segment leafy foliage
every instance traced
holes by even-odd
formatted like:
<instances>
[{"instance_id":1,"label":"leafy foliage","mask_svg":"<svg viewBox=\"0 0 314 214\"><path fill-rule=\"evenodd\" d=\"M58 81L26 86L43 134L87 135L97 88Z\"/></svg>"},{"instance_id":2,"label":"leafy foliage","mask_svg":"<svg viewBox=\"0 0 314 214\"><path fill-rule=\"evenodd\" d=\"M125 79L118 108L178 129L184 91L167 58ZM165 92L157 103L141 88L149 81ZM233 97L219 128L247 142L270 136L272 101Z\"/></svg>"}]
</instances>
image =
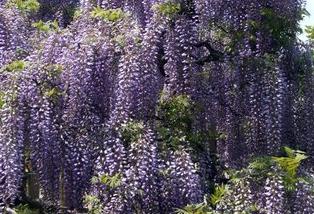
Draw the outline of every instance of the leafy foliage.
<instances>
[{"instance_id":1,"label":"leafy foliage","mask_svg":"<svg viewBox=\"0 0 314 214\"><path fill-rule=\"evenodd\" d=\"M283 147L288 157L270 157L270 156L258 158L250 163L247 168L244 168L240 170L229 171L227 176L229 182L216 187L210 197L202 203L194 205L189 205L179 212L187 214L196 213L204 214L207 213L219 213L220 209L231 211L236 211L239 204L242 210L245 210L249 213L263 210L267 212L268 206L263 200L267 200L267 196L276 197L272 196L272 192L277 191L274 186L269 186L269 180L277 176L282 176L286 190L289 193L297 191L296 186L297 183L303 180L303 177L297 176L297 172L300 168L301 161L305 159L306 157L304 152L286 147ZM266 202L269 203L276 203L276 200L280 200L280 198L272 198L273 201ZM260 191L262 192L265 187L265 196L261 195ZM289 198L291 203L296 203L293 198ZM240 188L244 189L244 192L241 192ZM254 188L254 192L251 192L251 188ZM244 201L237 201L239 198ZM255 194L255 196L250 196L250 194ZM276 181L280 184L280 180ZM263 199L258 197L266 197ZM252 201L253 199L257 201Z\"/></svg>"},{"instance_id":2,"label":"leafy foliage","mask_svg":"<svg viewBox=\"0 0 314 214\"><path fill-rule=\"evenodd\" d=\"M101 214L103 213L103 209L101 201L95 196L90 195L86 195L84 199L84 203L88 210L88 213L91 214Z\"/></svg>"},{"instance_id":3,"label":"leafy foliage","mask_svg":"<svg viewBox=\"0 0 314 214\"><path fill-rule=\"evenodd\" d=\"M30 13L34 13L38 11L40 7L40 3L36 0L9 0L7 4L8 4L9 8L10 6L14 6L17 7L20 11Z\"/></svg>"},{"instance_id":4,"label":"leafy foliage","mask_svg":"<svg viewBox=\"0 0 314 214\"><path fill-rule=\"evenodd\" d=\"M55 19L53 22L49 22L45 23L41 20L40 21L32 23L32 26L38 30L38 31L47 33L48 32L54 30L58 30L59 28L58 23Z\"/></svg>"},{"instance_id":5,"label":"leafy foliage","mask_svg":"<svg viewBox=\"0 0 314 214\"><path fill-rule=\"evenodd\" d=\"M100 19L112 22L115 22L121 19L125 16L124 12L120 9L111 9L105 10L100 7L97 7L92 10L94 11L91 11L91 16L95 18L100 18Z\"/></svg>"},{"instance_id":6,"label":"leafy foliage","mask_svg":"<svg viewBox=\"0 0 314 214\"><path fill-rule=\"evenodd\" d=\"M176 212L178 214L209 214L213 213L213 211L210 207L207 201L206 196L204 199L204 202L199 204L193 205L189 205L187 206L183 209L177 209Z\"/></svg>"},{"instance_id":7,"label":"leafy foliage","mask_svg":"<svg viewBox=\"0 0 314 214\"><path fill-rule=\"evenodd\" d=\"M273 157L274 161L284 170L285 174L284 179L285 185L289 191L296 189L295 188L295 187L297 180L297 171L302 161L308 158L305 154L304 152L297 150L292 150L291 148L285 147L284 148L284 149L288 157Z\"/></svg>"},{"instance_id":8,"label":"leafy foliage","mask_svg":"<svg viewBox=\"0 0 314 214\"><path fill-rule=\"evenodd\" d=\"M142 135L144 131L144 126L143 122L134 122L132 121L122 125L121 127L121 131L122 137L125 141L125 142L129 144L133 142L136 142Z\"/></svg>"},{"instance_id":9,"label":"leafy foliage","mask_svg":"<svg viewBox=\"0 0 314 214\"><path fill-rule=\"evenodd\" d=\"M34 209L32 209L28 206L30 205L20 205L15 208L15 212L18 214L39 214L39 211Z\"/></svg>"},{"instance_id":10,"label":"leafy foliage","mask_svg":"<svg viewBox=\"0 0 314 214\"><path fill-rule=\"evenodd\" d=\"M269 8L264 8L261 10L261 14L264 19L259 27L263 28L270 33L271 37L278 43L277 46L282 47L282 46L286 46L289 42L293 41L293 37L295 36L294 31L298 30L300 29L296 29L295 23L291 22L291 21L286 19L283 17L281 17L275 13L275 11ZM252 26L256 27L255 25Z\"/></svg>"},{"instance_id":11,"label":"leafy foliage","mask_svg":"<svg viewBox=\"0 0 314 214\"><path fill-rule=\"evenodd\" d=\"M162 3L156 4L154 5L154 9L159 13L166 17L171 18L177 14L181 11L181 7L180 3L176 3L169 1L164 2L166 3Z\"/></svg>"},{"instance_id":12,"label":"leafy foliage","mask_svg":"<svg viewBox=\"0 0 314 214\"><path fill-rule=\"evenodd\" d=\"M314 40L314 27L312 26L306 26L305 32L307 33L307 36L310 40Z\"/></svg>"},{"instance_id":13,"label":"leafy foliage","mask_svg":"<svg viewBox=\"0 0 314 214\"><path fill-rule=\"evenodd\" d=\"M2 71L13 72L17 72L22 71L26 68L27 64L27 62L22 60L16 60L6 65L1 69Z\"/></svg>"},{"instance_id":14,"label":"leafy foliage","mask_svg":"<svg viewBox=\"0 0 314 214\"><path fill-rule=\"evenodd\" d=\"M109 187L110 188L116 188L120 186L121 184L121 174L118 173L112 176L107 175L109 174L100 175L99 177L95 177L92 179L92 183L95 184L100 183L105 185Z\"/></svg>"},{"instance_id":15,"label":"leafy foliage","mask_svg":"<svg viewBox=\"0 0 314 214\"><path fill-rule=\"evenodd\" d=\"M226 194L228 190L228 187L225 185L221 185L216 187L215 188L215 189L213 193L210 197L210 203L214 206L216 206L222 199L223 201L223 198Z\"/></svg>"},{"instance_id":16,"label":"leafy foliage","mask_svg":"<svg viewBox=\"0 0 314 214\"><path fill-rule=\"evenodd\" d=\"M187 143L187 136L190 131L192 119L192 106L191 101L189 97L184 95L179 95L172 98L161 101L159 105L159 116L161 119L162 123L159 128L159 133L164 140L168 145L169 147L178 148L178 146L183 145Z\"/></svg>"}]
</instances>

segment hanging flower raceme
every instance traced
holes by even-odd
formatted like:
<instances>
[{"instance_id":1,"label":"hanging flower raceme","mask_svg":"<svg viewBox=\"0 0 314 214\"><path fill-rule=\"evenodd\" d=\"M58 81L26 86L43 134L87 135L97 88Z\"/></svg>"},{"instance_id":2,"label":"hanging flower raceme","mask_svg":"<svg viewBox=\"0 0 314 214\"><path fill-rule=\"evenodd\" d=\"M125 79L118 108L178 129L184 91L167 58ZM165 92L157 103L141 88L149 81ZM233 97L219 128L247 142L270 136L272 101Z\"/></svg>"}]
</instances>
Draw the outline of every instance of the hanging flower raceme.
<instances>
[{"instance_id":1,"label":"hanging flower raceme","mask_svg":"<svg viewBox=\"0 0 314 214\"><path fill-rule=\"evenodd\" d=\"M140 134L138 139L134 142L131 143L130 148L128 152L128 168L125 172L125 179L127 195L128 200L131 206L139 209L146 213L152 213L159 212L160 197L158 193L158 174L159 170L158 159L157 146L154 134L150 129L145 127L144 133Z\"/></svg>"},{"instance_id":2,"label":"hanging flower raceme","mask_svg":"<svg viewBox=\"0 0 314 214\"><path fill-rule=\"evenodd\" d=\"M262 203L261 207L263 207L262 209L267 213L279 213L277 214L284 212L286 206L285 202L286 203L284 194L284 188L282 178L275 176L274 176L270 178L267 178L264 190L262 200L261 198Z\"/></svg>"},{"instance_id":3,"label":"hanging flower raceme","mask_svg":"<svg viewBox=\"0 0 314 214\"><path fill-rule=\"evenodd\" d=\"M7 205L13 204L17 200L21 199L20 194L22 190L22 184L24 177L24 171L25 165L24 158L26 146L24 141L28 141L27 127L28 123L27 119L29 115L27 109L26 96L22 89L24 85L20 78L14 73L8 81L8 87L5 96L1 98L4 103L1 110L2 119L1 120L1 129L0 142L1 146L0 155L0 165L1 169L0 176L0 187L1 191L0 198L0 203ZM19 82L19 86L14 85Z\"/></svg>"},{"instance_id":4,"label":"hanging flower raceme","mask_svg":"<svg viewBox=\"0 0 314 214\"><path fill-rule=\"evenodd\" d=\"M95 109L96 105L94 105L96 94L102 87L101 85L93 85L93 75L98 75L98 72L104 72L95 68L94 54L93 49L83 44L82 45L81 49L75 49L77 53L72 53L74 58L68 71L64 77L68 88L67 92L67 96L64 102L64 111L62 117L62 124L63 130L62 137L65 143L64 147L65 157L64 179L66 204L67 206L75 208L80 206L85 192L89 188L89 184L92 174L92 166L95 156L95 146L99 139L98 132L101 126L101 120L102 112L100 112Z\"/></svg>"},{"instance_id":5,"label":"hanging flower raceme","mask_svg":"<svg viewBox=\"0 0 314 214\"><path fill-rule=\"evenodd\" d=\"M195 203L199 202L202 198L202 191L200 181L200 179L198 175L194 164L189 153L187 151L181 150L170 154L170 156L166 163L166 167L165 169L167 174L165 180L166 178L166 184L165 188L166 200L170 203L170 207L168 207L168 211L171 211L171 208L180 207L184 206L188 204Z\"/></svg>"},{"instance_id":6,"label":"hanging flower raceme","mask_svg":"<svg viewBox=\"0 0 314 214\"><path fill-rule=\"evenodd\" d=\"M31 35L31 31L28 27L28 20L26 16L21 14L21 12L14 8L8 8L0 6L0 53L0 67L5 65L9 63L14 60L21 59L26 56L31 49L31 45L29 43L29 36Z\"/></svg>"},{"instance_id":7,"label":"hanging flower raceme","mask_svg":"<svg viewBox=\"0 0 314 214\"><path fill-rule=\"evenodd\" d=\"M103 8L108 9L122 8L124 5L125 0L100 0L98 4L99 5Z\"/></svg>"},{"instance_id":8,"label":"hanging flower raceme","mask_svg":"<svg viewBox=\"0 0 314 214\"><path fill-rule=\"evenodd\" d=\"M295 197L295 201L293 207L293 212L297 214L301 214L310 213L314 212L314 198L312 192L313 192L313 188L310 184L305 181L301 181L297 184L297 188Z\"/></svg>"},{"instance_id":9,"label":"hanging flower raceme","mask_svg":"<svg viewBox=\"0 0 314 214\"><path fill-rule=\"evenodd\" d=\"M60 132L61 126L60 122L62 110L62 100L61 96L64 86L61 82L60 75L63 70L62 66L58 61L57 57L64 54L64 44L68 41L66 38L56 34L49 37L43 44L47 49L41 52L37 52L29 56L29 61L36 60L38 64L33 64L32 66L28 66L22 77L26 83L23 89L26 94L28 106L28 110L30 114L28 132L29 130L29 141L28 145L30 164L30 173L35 173L43 190L43 196L47 201L57 204L60 194L54 190L59 188L59 179L63 162L61 161L63 154L62 149Z\"/></svg>"},{"instance_id":10,"label":"hanging flower raceme","mask_svg":"<svg viewBox=\"0 0 314 214\"><path fill-rule=\"evenodd\" d=\"M163 22L157 19L147 27L147 30L143 37L139 35L140 29L138 28L133 29L129 35L125 39L125 46L123 46L123 55L120 60L119 65L119 69L116 81L116 90L114 96L115 102L111 117L112 122L120 124L129 120L127 119L144 120L149 120L153 118L157 100L162 86L162 69L158 64L160 59L158 46L161 41L163 30Z\"/></svg>"}]
</instances>

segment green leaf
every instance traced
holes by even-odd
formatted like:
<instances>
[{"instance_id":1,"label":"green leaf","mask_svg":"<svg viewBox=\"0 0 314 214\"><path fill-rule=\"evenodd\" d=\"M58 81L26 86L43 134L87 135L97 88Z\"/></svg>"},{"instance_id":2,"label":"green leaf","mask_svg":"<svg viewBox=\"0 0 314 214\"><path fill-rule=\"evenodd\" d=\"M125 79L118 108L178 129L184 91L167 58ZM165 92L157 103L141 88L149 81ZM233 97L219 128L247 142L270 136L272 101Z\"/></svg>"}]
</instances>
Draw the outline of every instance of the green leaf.
<instances>
[{"instance_id":1,"label":"green leaf","mask_svg":"<svg viewBox=\"0 0 314 214\"><path fill-rule=\"evenodd\" d=\"M73 19L75 20L79 18L82 14L82 10L78 9L74 11L73 15Z\"/></svg>"},{"instance_id":2,"label":"green leaf","mask_svg":"<svg viewBox=\"0 0 314 214\"><path fill-rule=\"evenodd\" d=\"M307 17L305 16L310 16L311 15L309 11L305 8L302 8L300 12L302 18Z\"/></svg>"},{"instance_id":3,"label":"green leaf","mask_svg":"<svg viewBox=\"0 0 314 214\"><path fill-rule=\"evenodd\" d=\"M159 135L161 136L163 141L165 141L165 147L175 149L181 145L185 145L189 140L193 140L194 136L195 137L191 131L192 115L193 117L192 109L194 106L189 96L183 95L178 95L176 96L163 98L161 97L158 107L158 117L160 118L158 126ZM196 142L195 144L196 148L198 146L198 142Z\"/></svg>"},{"instance_id":4,"label":"green leaf","mask_svg":"<svg viewBox=\"0 0 314 214\"><path fill-rule=\"evenodd\" d=\"M292 149L287 147L283 147L288 157L272 157L272 158L280 167L284 172L285 173L284 178L284 184L288 191L290 191L294 190L296 182L297 182L297 171L302 161L308 158L303 151L295 150Z\"/></svg>"},{"instance_id":5,"label":"green leaf","mask_svg":"<svg viewBox=\"0 0 314 214\"><path fill-rule=\"evenodd\" d=\"M210 201L213 206L215 206L221 201L228 191L228 186L223 184L221 185L216 187L213 194L210 197Z\"/></svg>"},{"instance_id":6,"label":"green leaf","mask_svg":"<svg viewBox=\"0 0 314 214\"><path fill-rule=\"evenodd\" d=\"M310 40L314 40L314 26L306 26L305 33L306 31L307 36Z\"/></svg>"},{"instance_id":7,"label":"green leaf","mask_svg":"<svg viewBox=\"0 0 314 214\"><path fill-rule=\"evenodd\" d=\"M288 147L284 147L284 150L288 157L292 157L290 158L294 157L294 150L292 150L292 149Z\"/></svg>"},{"instance_id":8,"label":"green leaf","mask_svg":"<svg viewBox=\"0 0 314 214\"><path fill-rule=\"evenodd\" d=\"M51 77L57 77L64 71L64 67L62 65L58 64L49 64L47 65L46 65L44 69L46 70L50 78Z\"/></svg>"},{"instance_id":9,"label":"green leaf","mask_svg":"<svg viewBox=\"0 0 314 214\"><path fill-rule=\"evenodd\" d=\"M4 106L6 102L5 101L5 94L2 90L0 93L0 108L1 110Z\"/></svg>"}]
</instances>

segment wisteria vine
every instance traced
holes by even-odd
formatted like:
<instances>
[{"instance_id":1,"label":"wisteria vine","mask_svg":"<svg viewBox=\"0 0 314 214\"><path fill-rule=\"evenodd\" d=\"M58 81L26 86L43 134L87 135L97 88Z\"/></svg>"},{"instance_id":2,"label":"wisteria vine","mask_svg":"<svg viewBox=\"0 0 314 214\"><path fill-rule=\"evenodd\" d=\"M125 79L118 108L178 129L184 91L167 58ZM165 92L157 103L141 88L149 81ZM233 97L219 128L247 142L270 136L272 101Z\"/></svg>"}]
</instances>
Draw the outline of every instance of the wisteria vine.
<instances>
[{"instance_id":1,"label":"wisteria vine","mask_svg":"<svg viewBox=\"0 0 314 214\"><path fill-rule=\"evenodd\" d=\"M177 208L202 202L204 196L213 192L215 183L223 183L229 179L222 175L225 170L238 170L246 166L252 159L262 156L279 156L284 145L304 151L309 155L299 173L311 178L314 150L314 92L313 57L308 46L297 39L298 25L304 14L304 2L300 0L151 0L133 1L129 0L65 1L8 0L0 2L0 98L1 116L0 139L0 204L3 209L27 201L36 201L52 207L52 213L60 213L64 210L76 212L84 210L88 196L96 197L99 213L172 213ZM214 204L218 213L244 211L252 212L253 207L244 207L256 201L260 213L311 213L314 209L314 198L308 181L297 181L293 194L284 192L285 177L279 169L272 165L272 173L264 181L264 188L256 187L250 174L237 184L223 202ZM36 199L32 198L27 183L31 176L38 181L41 190Z\"/></svg>"}]
</instances>

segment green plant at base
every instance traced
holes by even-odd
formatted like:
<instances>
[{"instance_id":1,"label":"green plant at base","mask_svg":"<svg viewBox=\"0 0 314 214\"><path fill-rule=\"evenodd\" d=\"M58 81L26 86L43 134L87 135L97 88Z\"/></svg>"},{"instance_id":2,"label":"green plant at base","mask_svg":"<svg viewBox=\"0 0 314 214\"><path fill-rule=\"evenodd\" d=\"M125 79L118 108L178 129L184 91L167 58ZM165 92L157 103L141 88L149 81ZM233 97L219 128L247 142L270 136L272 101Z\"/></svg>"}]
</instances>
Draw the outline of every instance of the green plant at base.
<instances>
[{"instance_id":1,"label":"green plant at base","mask_svg":"<svg viewBox=\"0 0 314 214\"><path fill-rule=\"evenodd\" d=\"M122 177L120 173L117 173L117 174L110 176L109 174L105 174L97 176L92 177L91 183L94 185L105 185L108 191L116 188L120 186L122 182ZM89 214L102 214L103 212L103 206L101 201L97 196L91 195L85 195L84 199L84 203L87 209Z\"/></svg>"},{"instance_id":2,"label":"green plant at base","mask_svg":"<svg viewBox=\"0 0 314 214\"><path fill-rule=\"evenodd\" d=\"M246 200L240 197L236 200L233 194L237 194L239 189L247 189L248 193L251 188L263 189L268 178L275 176L280 176L283 180L286 194L289 194L296 190L296 182L305 182L310 186L314 186L314 180L309 176L299 177L297 172L303 160L307 158L304 152L286 147L283 147L287 157L275 157L267 156L254 159L247 167L240 170L231 170L225 171L225 176L228 181L227 183L218 185L210 196L203 203L190 205L187 206L182 209L178 209L176 213L183 214L208 214L221 213L221 207L228 208L233 209L233 206L237 206ZM261 208L258 201L250 201L243 205L243 209L241 213L258 213ZM245 194L241 197L250 197ZM250 186L254 183L254 187ZM220 206L218 210L215 209Z\"/></svg>"},{"instance_id":3,"label":"green plant at base","mask_svg":"<svg viewBox=\"0 0 314 214\"><path fill-rule=\"evenodd\" d=\"M295 188L296 183L298 180L297 175L297 171L302 161L308 158L303 151L295 150L290 149L292 148L284 147L284 149L287 155L287 157L274 157L272 158L281 168L284 172L284 184L288 191L294 191L296 187Z\"/></svg>"},{"instance_id":4,"label":"green plant at base","mask_svg":"<svg viewBox=\"0 0 314 214\"><path fill-rule=\"evenodd\" d=\"M263 174L268 173L265 171L268 171L273 164L274 164L272 158L267 156L263 156L265 157L260 157L256 158L251 162L249 164L248 169L252 171L250 172L255 172L259 174Z\"/></svg>"},{"instance_id":5,"label":"green plant at base","mask_svg":"<svg viewBox=\"0 0 314 214\"><path fill-rule=\"evenodd\" d=\"M208 203L207 197L205 195L204 200L202 203L192 205L188 205L182 209L176 209L175 213L178 214L212 214L214 213L209 204Z\"/></svg>"},{"instance_id":6,"label":"green plant at base","mask_svg":"<svg viewBox=\"0 0 314 214\"><path fill-rule=\"evenodd\" d=\"M287 191L294 191L296 183L298 180L297 172L302 161L306 159L307 157L304 152L286 147L284 147L284 150L287 156L288 157L273 157L267 156L255 158L252 162L249 163L248 167L240 170L229 170L230 175L230 179L235 183L244 177L249 176L253 178L257 182L261 181L270 175L275 174L274 169L279 169L283 176L284 186Z\"/></svg>"},{"instance_id":7,"label":"green plant at base","mask_svg":"<svg viewBox=\"0 0 314 214\"><path fill-rule=\"evenodd\" d=\"M211 206L216 206L223 198L227 193L228 191L228 186L223 184L221 185L220 185L216 187L215 186L214 192L210 197L210 203L213 205Z\"/></svg>"}]
</instances>

